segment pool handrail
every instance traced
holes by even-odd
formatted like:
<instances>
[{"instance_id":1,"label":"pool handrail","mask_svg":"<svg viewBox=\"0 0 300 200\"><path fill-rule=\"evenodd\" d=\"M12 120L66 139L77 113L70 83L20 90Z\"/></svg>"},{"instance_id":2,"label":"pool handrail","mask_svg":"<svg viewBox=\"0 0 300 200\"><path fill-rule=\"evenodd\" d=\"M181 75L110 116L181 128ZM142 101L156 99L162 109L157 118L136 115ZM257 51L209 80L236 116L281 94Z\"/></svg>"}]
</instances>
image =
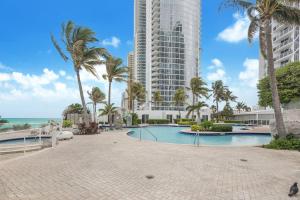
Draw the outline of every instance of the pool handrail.
<instances>
[{"instance_id":1,"label":"pool handrail","mask_svg":"<svg viewBox=\"0 0 300 200\"><path fill-rule=\"evenodd\" d=\"M150 130L149 130L145 127L141 126L139 127L140 129L140 142L141 140L141 132L142 130L146 130L148 134L149 134L154 138L157 143L158 139Z\"/></svg>"}]
</instances>

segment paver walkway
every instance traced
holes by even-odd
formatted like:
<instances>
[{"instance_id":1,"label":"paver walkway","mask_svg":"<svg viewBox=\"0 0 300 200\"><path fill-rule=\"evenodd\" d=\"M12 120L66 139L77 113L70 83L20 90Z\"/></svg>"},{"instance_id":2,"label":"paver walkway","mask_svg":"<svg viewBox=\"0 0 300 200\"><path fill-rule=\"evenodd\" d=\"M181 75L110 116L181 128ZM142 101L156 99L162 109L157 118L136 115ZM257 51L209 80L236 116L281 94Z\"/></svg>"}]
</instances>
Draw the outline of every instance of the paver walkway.
<instances>
[{"instance_id":1,"label":"paver walkway","mask_svg":"<svg viewBox=\"0 0 300 200\"><path fill-rule=\"evenodd\" d=\"M106 133L94 136L78 136L70 141L62 142L58 147L7 161L0 162L0 200L7 200L78 200L157 200L249 200L278 200L291 199L287 196L290 185L296 181L300 182L300 152L277 151L248 147L202 147L198 148L190 145L165 144L145 141L141 142L127 136L123 133ZM154 179L146 179L145 175L153 175ZM299 196L292 199L300 199L300 194ZM247 162L240 161L245 158Z\"/></svg>"}]
</instances>

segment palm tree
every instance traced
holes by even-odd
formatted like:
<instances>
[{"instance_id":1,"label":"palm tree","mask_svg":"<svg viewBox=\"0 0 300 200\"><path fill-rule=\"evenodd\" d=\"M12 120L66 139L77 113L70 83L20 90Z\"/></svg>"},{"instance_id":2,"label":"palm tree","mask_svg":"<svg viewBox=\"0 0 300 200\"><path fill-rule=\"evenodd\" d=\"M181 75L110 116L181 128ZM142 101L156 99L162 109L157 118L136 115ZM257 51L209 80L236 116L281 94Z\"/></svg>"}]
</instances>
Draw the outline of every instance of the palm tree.
<instances>
[{"instance_id":1,"label":"palm tree","mask_svg":"<svg viewBox=\"0 0 300 200\"><path fill-rule=\"evenodd\" d=\"M159 104L162 100L163 102L163 97L161 95L159 91L156 91L153 96L153 100L156 108L158 104L159 107Z\"/></svg>"},{"instance_id":2,"label":"palm tree","mask_svg":"<svg viewBox=\"0 0 300 200\"><path fill-rule=\"evenodd\" d=\"M251 111L251 107L248 107L246 104L243 108L244 111L249 112Z\"/></svg>"},{"instance_id":3,"label":"palm tree","mask_svg":"<svg viewBox=\"0 0 300 200\"><path fill-rule=\"evenodd\" d=\"M212 83L212 90L213 96L213 100L216 104L216 111L218 114L219 110L219 103L221 102L225 99L224 96L224 92L227 87L225 86L224 85L222 80L218 80L218 81Z\"/></svg>"},{"instance_id":4,"label":"palm tree","mask_svg":"<svg viewBox=\"0 0 300 200\"><path fill-rule=\"evenodd\" d=\"M226 103L229 103L231 101L235 102L237 98L234 94L233 96L232 90L231 92L228 88L225 88L224 93L224 99Z\"/></svg>"},{"instance_id":5,"label":"palm tree","mask_svg":"<svg viewBox=\"0 0 300 200\"><path fill-rule=\"evenodd\" d=\"M128 71L128 68L124 66L122 66L122 59L118 58L115 58L111 56L108 56L105 62L102 63L106 65L106 74L103 75L103 78L109 82L108 101L108 105L111 105L111 87L113 80L117 81L118 82L125 82L126 80L126 75ZM111 120L111 114L109 114L109 121L110 125L112 125Z\"/></svg>"},{"instance_id":6,"label":"palm tree","mask_svg":"<svg viewBox=\"0 0 300 200\"><path fill-rule=\"evenodd\" d=\"M87 109L84 97L80 76L80 70L84 69L89 72L96 76L98 76L94 66L101 63L98 57L106 55L106 49L100 48L90 47L91 43L98 41L95 37L95 32L88 28L77 26L71 21L68 21L67 24L62 24L62 30L61 39L65 47L66 52L68 52L69 58L63 50L59 45L54 36L51 33L51 39L55 47L60 55L64 61L72 60L74 69L76 73L79 90L82 104L83 108L84 118L83 116L85 122L88 122L87 115Z\"/></svg>"},{"instance_id":7,"label":"palm tree","mask_svg":"<svg viewBox=\"0 0 300 200\"><path fill-rule=\"evenodd\" d=\"M94 122L96 122L96 108L98 103L104 103L105 98L105 94L97 87L93 87L91 92L88 91L88 93L89 97L92 102L93 106L94 118Z\"/></svg>"},{"instance_id":8,"label":"palm tree","mask_svg":"<svg viewBox=\"0 0 300 200\"><path fill-rule=\"evenodd\" d=\"M206 86L207 84L199 77L195 77L191 79L190 84L190 88L186 88L190 90L191 90L193 96L192 101L192 105L195 105L196 99L203 97L208 98L208 94L209 90ZM192 113L192 116L194 116L194 110Z\"/></svg>"},{"instance_id":9,"label":"palm tree","mask_svg":"<svg viewBox=\"0 0 300 200\"><path fill-rule=\"evenodd\" d=\"M216 106L215 105L211 105L210 109L212 112L211 118L215 118L217 111Z\"/></svg>"},{"instance_id":10,"label":"palm tree","mask_svg":"<svg viewBox=\"0 0 300 200\"><path fill-rule=\"evenodd\" d=\"M117 113L117 107L114 106L114 104L110 104L106 103L105 104L104 108L100 109L99 108L100 116L104 116L107 115L108 117L108 121L110 125L111 128L112 126L112 124L111 115Z\"/></svg>"},{"instance_id":11,"label":"palm tree","mask_svg":"<svg viewBox=\"0 0 300 200\"><path fill-rule=\"evenodd\" d=\"M241 8L246 10L250 21L248 32L248 39L250 43L252 42L254 37L257 32L259 32L260 48L262 55L267 58L269 79L272 93L273 108L274 108L276 123L276 128L279 136L282 137L286 136L286 131L284 123L281 109L281 105L278 92L277 82L275 74L272 38L272 20L275 20L280 23L300 25L300 9L284 5L282 0L258 0L254 3L246 0L227 0L224 2L224 6L231 6ZM291 0L288 2L300 2L297 0Z\"/></svg>"},{"instance_id":12,"label":"palm tree","mask_svg":"<svg viewBox=\"0 0 300 200\"><path fill-rule=\"evenodd\" d=\"M245 105L244 102L237 102L236 108L240 114L240 111L244 109Z\"/></svg>"},{"instance_id":13,"label":"palm tree","mask_svg":"<svg viewBox=\"0 0 300 200\"><path fill-rule=\"evenodd\" d=\"M141 83L135 82L132 84L131 93L132 97L131 97L133 105L135 100L136 100L141 104L145 102L146 94L146 93L145 89ZM134 112L134 107L136 106L132 105L133 110L132 108L133 114Z\"/></svg>"},{"instance_id":14,"label":"palm tree","mask_svg":"<svg viewBox=\"0 0 300 200\"><path fill-rule=\"evenodd\" d=\"M180 113L181 108L180 107L185 103L186 97L185 92L183 88L180 88L176 90L174 95L173 100L175 104L176 107L177 105L179 113L179 118L181 118L181 111Z\"/></svg>"},{"instance_id":15,"label":"palm tree","mask_svg":"<svg viewBox=\"0 0 300 200\"><path fill-rule=\"evenodd\" d=\"M191 113L195 111L196 111L197 115L198 123L200 122L200 116L201 118L200 114L200 110L204 107L208 107L208 106L205 102L201 101L194 105L191 105L186 108L188 112L187 115L187 119Z\"/></svg>"}]
</instances>

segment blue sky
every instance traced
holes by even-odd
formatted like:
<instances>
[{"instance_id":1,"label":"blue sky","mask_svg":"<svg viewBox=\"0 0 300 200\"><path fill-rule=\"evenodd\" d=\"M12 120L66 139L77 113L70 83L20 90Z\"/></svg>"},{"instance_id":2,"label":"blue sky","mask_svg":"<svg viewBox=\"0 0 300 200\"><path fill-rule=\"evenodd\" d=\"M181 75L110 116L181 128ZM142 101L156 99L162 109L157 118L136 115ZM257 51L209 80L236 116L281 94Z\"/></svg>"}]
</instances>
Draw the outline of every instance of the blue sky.
<instances>
[{"instance_id":1,"label":"blue sky","mask_svg":"<svg viewBox=\"0 0 300 200\"><path fill-rule=\"evenodd\" d=\"M71 19L77 24L92 28L97 34L99 42L95 44L106 48L114 55L120 57L125 61L127 53L133 50L133 0L112 0L108 1L90 0L47 0L43 1L37 0L22 1L18 0L0 0L0 114L4 117L59 117L66 106L71 103L79 102L78 91L71 63L65 63L56 52L50 40L50 32L59 37L61 23ZM255 85L257 81L258 71L258 51L257 42L249 46L246 37L247 26L249 22L243 13L237 13L230 9L219 12L218 8L221 1L217 0L212 1L206 0L202 2L202 49L201 74L208 83L221 78L234 92L240 99L252 106L256 105L257 97ZM84 90L90 90L93 86L97 86L107 93L107 83L103 80L98 80L82 71ZM113 100L118 106L121 98L121 92L125 89L125 84L114 84L113 95ZM100 74L105 72L103 67L98 70Z\"/></svg>"}]
</instances>

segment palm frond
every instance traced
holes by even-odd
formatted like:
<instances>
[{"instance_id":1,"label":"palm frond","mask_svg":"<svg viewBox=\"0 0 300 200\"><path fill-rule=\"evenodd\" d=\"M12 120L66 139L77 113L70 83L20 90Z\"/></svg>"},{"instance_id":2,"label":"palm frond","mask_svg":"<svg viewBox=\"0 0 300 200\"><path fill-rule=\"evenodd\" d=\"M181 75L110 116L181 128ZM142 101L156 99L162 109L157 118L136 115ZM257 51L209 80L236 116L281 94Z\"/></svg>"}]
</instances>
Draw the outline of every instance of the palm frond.
<instances>
[{"instance_id":1,"label":"palm frond","mask_svg":"<svg viewBox=\"0 0 300 200\"><path fill-rule=\"evenodd\" d=\"M65 61L69 60L68 59L68 57L64 54L62 50L55 39L55 38L51 33L51 39L54 46L60 55L63 59Z\"/></svg>"},{"instance_id":2,"label":"palm frond","mask_svg":"<svg viewBox=\"0 0 300 200\"><path fill-rule=\"evenodd\" d=\"M259 28L259 21L257 20L253 20L252 22L251 20L248 30L248 39L249 43L252 43L253 41L253 39Z\"/></svg>"},{"instance_id":3,"label":"palm frond","mask_svg":"<svg viewBox=\"0 0 300 200\"><path fill-rule=\"evenodd\" d=\"M239 10L243 10L247 9L251 6L253 6L253 3L247 0L224 0L221 4L219 8L219 11L223 10L225 8L231 7Z\"/></svg>"},{"instance_id":4,"label":"palm frond","mask_svg":"<svg viewBox=\"0 0 300 200\"><path fill-rule=\"evenodd\" d=\"M67 42L68 47L69 46L72 46L72 40L71 38L72 32L75 26L73 22L72 21L68 21L67 24L67 25L62 24L62 38L65 37Z\"/></svg>"},{"instance_id":5,"label":"palm frond","mask_svg":"<svg viewBox=\"0 0 300 200\"><path fill-rule=\"evenodd\" d=\"M86 63L82 66L80 67L84 67L85 70L93 75L97 78L99 78L98 74L94 66L95 65L90 65Z\"/></svg>"},{"instance_id":6,"label":"palm frond","mask_svg":"<svg viewBox=\"0 0 300 200\"><path fill-rule=\"evenodd\" d=\"M297 8L292 7L283 5L284 4L279 4L276 10L273 14L274 19L279 22L282 23L298 25L300 25L300 10Z\"/></svg>"}]
</instances>

